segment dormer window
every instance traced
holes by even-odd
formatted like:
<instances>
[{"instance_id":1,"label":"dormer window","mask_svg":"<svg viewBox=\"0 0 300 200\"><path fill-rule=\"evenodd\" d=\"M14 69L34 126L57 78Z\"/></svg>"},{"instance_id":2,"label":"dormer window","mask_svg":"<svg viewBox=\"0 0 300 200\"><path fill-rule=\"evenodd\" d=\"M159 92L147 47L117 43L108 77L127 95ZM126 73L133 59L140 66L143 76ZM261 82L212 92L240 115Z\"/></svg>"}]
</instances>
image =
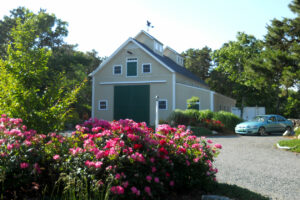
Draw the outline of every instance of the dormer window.
<instances>
[{"instance_id":1,"label":"dormer window","mask_svg":"<svg viewBox=\"0 0 300 200\"><path fill-rule=\"evenodd\" d=\"M160 52L164 51L163 50L163 47L160 43L156 42L154 42L155 51L156 50Z\"/></svg>"},{"instance_id":2,"label":"dormer window","mask_svg":"<svg viewBox=\"0 0 300 200\"><path fill-rule=\"evenodd\" d=\"M183 66L183 58L181 56L177 56L177 63L182 66Z\"/></svg>"}]
</instances>

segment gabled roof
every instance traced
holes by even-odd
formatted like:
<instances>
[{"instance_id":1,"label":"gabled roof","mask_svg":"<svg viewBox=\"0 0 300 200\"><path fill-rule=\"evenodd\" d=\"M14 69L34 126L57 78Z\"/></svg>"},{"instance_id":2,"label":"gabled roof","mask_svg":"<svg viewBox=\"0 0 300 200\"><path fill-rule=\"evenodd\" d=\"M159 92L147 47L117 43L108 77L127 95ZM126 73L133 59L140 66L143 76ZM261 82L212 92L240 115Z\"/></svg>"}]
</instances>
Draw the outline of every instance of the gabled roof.
<instances>
[{"instance_id":1,"label":"gabled roof","mask_svg":"<svg viewBox=\"0 0 300 200\"><path fill-rule=\"evenodd\" d=\"M130 38L124 42L114 53L100 64L93 72L89 74L89 76L93 76L104 66L122 49L130 42L132 42L135 44L143 50L153 58L161 64L170 71L172 72L176 72L185 76L202 84L207 86L207 84L201 79L195 75L185 68L179 65L168 57L160 55L156 53L151 49L142 43L132 38Z\"/></svg>"}]
</instances>

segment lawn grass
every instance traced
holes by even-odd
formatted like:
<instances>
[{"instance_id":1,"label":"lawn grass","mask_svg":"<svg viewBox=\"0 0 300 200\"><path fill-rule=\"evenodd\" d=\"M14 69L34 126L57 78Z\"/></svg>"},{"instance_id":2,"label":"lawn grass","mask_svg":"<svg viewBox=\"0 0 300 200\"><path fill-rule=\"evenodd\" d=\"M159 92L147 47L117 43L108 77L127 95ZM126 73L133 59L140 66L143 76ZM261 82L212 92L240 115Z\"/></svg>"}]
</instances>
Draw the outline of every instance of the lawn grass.
<instances>
[{"instance_id":1,"label":"lawn grass","mask_svg":"<svg viewBox=\"0 0 300 200\"><path fill-rule=\"evenodd\" d=\"M290 151L300 153L300 140L298 139L293 139L289 140L283 140L278 142L280 146L294 147L296 148L292 148L288 150Z\"/></svg>"}]
</instances>

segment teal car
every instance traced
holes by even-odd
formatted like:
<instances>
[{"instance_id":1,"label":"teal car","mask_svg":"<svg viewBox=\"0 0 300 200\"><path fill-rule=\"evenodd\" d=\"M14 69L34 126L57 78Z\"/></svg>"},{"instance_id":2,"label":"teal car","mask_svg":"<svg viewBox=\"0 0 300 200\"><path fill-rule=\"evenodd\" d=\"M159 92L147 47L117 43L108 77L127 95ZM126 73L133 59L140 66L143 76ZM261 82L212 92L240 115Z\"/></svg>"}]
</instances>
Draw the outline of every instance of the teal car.
<instances>
[{"instance_id":1,"label":"teal car","mask_svg":"<svg viewBox=\"0 0 300 200\"><path fill-rule=\"evenodd\" d=\"M288 120L285 118L279 115L259 115L252 119L252 120L248 121L238 124L235 128L235 132L242 135L251 134L266 135L273 132L283 132L287 130L291 131L293 126L293 125L292 121Z\"/></svg>"}]
</instances>

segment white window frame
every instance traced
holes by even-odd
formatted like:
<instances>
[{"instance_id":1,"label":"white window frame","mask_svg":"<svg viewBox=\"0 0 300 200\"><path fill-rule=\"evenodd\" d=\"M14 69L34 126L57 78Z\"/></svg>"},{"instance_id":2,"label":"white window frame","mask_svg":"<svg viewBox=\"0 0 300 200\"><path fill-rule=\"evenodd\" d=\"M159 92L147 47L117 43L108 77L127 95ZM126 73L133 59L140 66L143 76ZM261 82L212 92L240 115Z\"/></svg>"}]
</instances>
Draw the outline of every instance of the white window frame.
<instances>
[{"instance_id":1,"label":"white window frame","mask_svg":"<svg viewBox=\"0 0 300 200\"><path fill-rule=\"evenodd\" d=\"M139 72L138 67L138 59L135 57L128 57L130 58L126 58L126 78L129 77L127 78L134 77L138 77L138 73L139 75L138 70ZM127 69L128 71L127 67L127 63L129 63L130 62L136 62L137 64L137 70L136 68L137 71L136 76L128 76L127 73Z\"/></svg>"},{"instance_id":2,"label":"white window frame","mask_svg":"<svg viewBox=\"0 0 300 200\"><path fill-rule=\"evenodd\" d=\"M199 106L199 110L201 110L201 105L200 100L197 102L195 103ZM187 101L186 105L186 109L188 109L188 107L189 103Z\"/></svg>"},{"instance_id":3,"label":"white window frame","mask_svg":"<svg viewBox=\"0 0 300 200\"><path fill-rule=\"evenodd\" d=\"M155 41L154 44L155 51L156 50L160 52L164 51L163 50L163 48L161 44Z\"/></svg>"},{"instance_id":4,"label":"white window frame","mask_svg":"<svg viewBox=\"0 0 300 200\"><path fill-rule=\"evenodd\" d=\"M182 57L177 55L177 63L181 65L183 65L183 58Z\"/></svg>"},{"instance_id":5,"label":"white window frame","mask_svg":"<svg viewBox=\"0 0 300 200\"><path fill-rule=\"evenodd\" d=\"M122 65L114 65L113 68L113 75L122 75ZM116 66L117 67L121 67L121 73L120 74L116 74L115 71Z\"/></svg>"},{"instance_id":6,"label":"white window frame","mask_svg":"<svg viewBox=\"0 0 300 200\"><path fill-rule=\"evenodd\" d=\"M104 100L102 99L98 101L98 110L108 110L108 100ZM101 102L105 102L106 108L104 109L101 108L100 105Z\"/></svg>"},{"instance_id":7,"label":"white window frame","mask_svg":"<svg viewBox=\"0 0 300 200\"><path fill-rule=\"evenodd\" d=\"M142 66L142 73L144 74L148 74L152 73L152 64L150 63L143 63ZM149 65L150 67L150 72L144 72L144 65Z\"/></svg>"},{"instance_id":8,"label":"white window frame","mask_svg":"<svg viewBox=\"0 0 300 200\"><path fill-rule=\"evenodd\" d=\"M158 105L159 107L159 103L162 101L165 101L166 103L166 108L165 109L159 108L159 110L168 110L168 100L166 99L159 99L158 101Z\"/></svg>"}]
</instances>

